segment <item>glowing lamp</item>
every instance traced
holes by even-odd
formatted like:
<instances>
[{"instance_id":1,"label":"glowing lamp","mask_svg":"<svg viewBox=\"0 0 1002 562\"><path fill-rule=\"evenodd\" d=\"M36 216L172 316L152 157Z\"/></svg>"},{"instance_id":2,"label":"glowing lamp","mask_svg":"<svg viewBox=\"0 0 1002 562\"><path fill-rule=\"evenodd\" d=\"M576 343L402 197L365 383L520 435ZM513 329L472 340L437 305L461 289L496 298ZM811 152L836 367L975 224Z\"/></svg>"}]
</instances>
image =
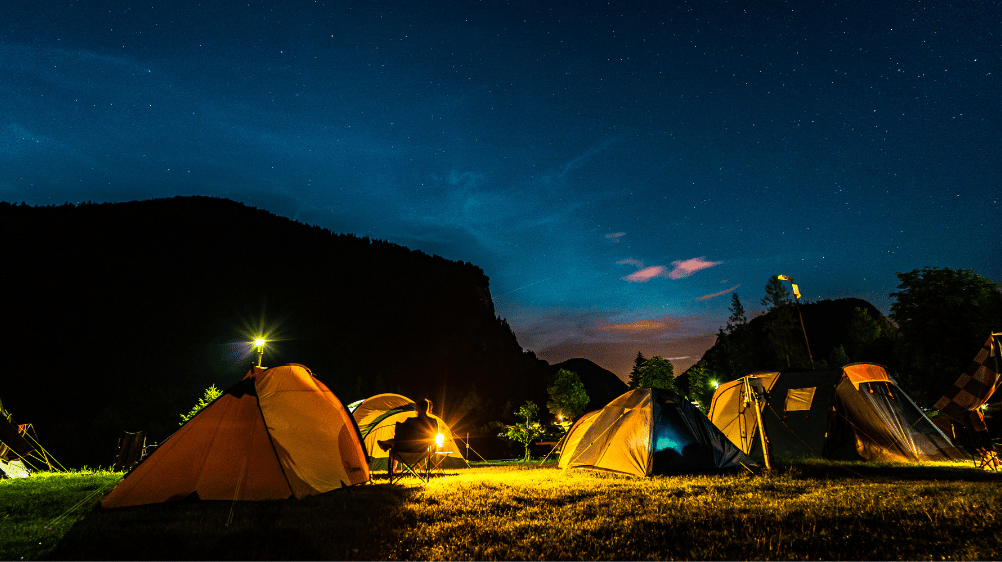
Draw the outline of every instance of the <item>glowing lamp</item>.
<instances>
[{"instance_id":1,"label":"glowing lamp","mask_svg":"<svg viewBox=\"0 0 1002 562\"><path fill-rule=\"evenodd\" d=\"M435 438L436 446L438 447L442 447L444 443L444 436L442 433L438 433Z\"/></svg>"},{"instance_id":2,"label":"glowing lamp","mask_svg":"<svg viewBox=\"0 0 1002 562\"><path fill-rule=\"evenodd\" d=\"M719 387L719 382L715 381L711 381L711 383L710 383L713 388L716 389Z\"/></svg>"},{"instance_id":3,"label":"glowing lamp","mask_svg":"<svg viewBox=\"0 0 1002 562\"><path fill-rule=\"evenodd\" d=\"M258 337L253 342L258 351L259 357L257 366L260 367L262 366L263 352L266 341L263 337Z\"/></svg>"}]
</instances>

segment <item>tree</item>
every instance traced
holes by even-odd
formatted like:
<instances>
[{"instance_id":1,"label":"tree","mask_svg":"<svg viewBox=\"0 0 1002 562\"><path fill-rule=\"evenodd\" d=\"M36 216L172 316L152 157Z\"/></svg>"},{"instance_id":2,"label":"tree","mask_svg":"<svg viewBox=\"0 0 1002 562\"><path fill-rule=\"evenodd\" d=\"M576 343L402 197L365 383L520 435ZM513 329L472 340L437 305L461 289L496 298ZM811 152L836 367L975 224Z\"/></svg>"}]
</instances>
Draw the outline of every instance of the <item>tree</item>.
<instances>
[{"instance_id":1,"label":"tree","mask_svg":"<svg viewBox=\"0 0 1002 562\"><path fill-rule=\"evenodd\" d=\"M639 369L646 361L641 352L638 352L634 362L635 363L630 375L628 383L629 388L638 388L640 381Z\"/></svg>"},{"instance_id":2,"label":"tree","mask_svg":"<svg viewBox=\"0 0 1002 562\"><path fill-rule=\"evenodd\" d=\"M704 414L708 412L710 403L715 389L712 384L710 378L710 371L705 360L701 360L686 370L688 388L687 397L692 401L696 402L698 407Z\"/></svg>"},{"instance_id":3,"label":"tree","mask_svg":"<svg viewBox=\"0 0 1002 562\"><path fill-rule=\"evenodd\" d=\"M222 395L222 392L212 384L209 388L205 390L204 395L199 400L197 404L190 410L188 414L181 414L182 421L178 425L183 425L205 407Z\"/></svg>"},{"instance_id":4,"label":"tree","mask_svg":"<svg viewBox=\"0 0 1002 562\"><path fill-rule=\"evenodd\" d=\"M762 305L767 306L769 311L789 305L793 304L790 294L786 287L776 276L771 276L765 288L766 296L761 300Z\"/></svg>"},{"instance_id":5,"label":"tree","mask_svg":"<svg viewBox=\"0 0 1002 562\"><path fill-rule=\"evenodd\" d=\"M999 284L970 270L927 268L897 274L900 281L897 291L892 293L891 317L899 327L898 350L902 371L899 377L906 390L918 403L929 406L946 392L963 371L992 331L1002 327L1002 295Z\"/></svg>"},{"instance_id":6,"label":"tree","mask_svg":"<svg viewBox=\"0 0 1002 562\"><path fill-rule=\"evenodd\" d=\"M645 361L638 371L638 379L639 383L638 388L653 388L666 389L678 393L678 391L674 383L674 367L670 361L659 356L655 356Z\"/></svg>"},{"instance_id":7,"label":"tree","mask_svg":"<svg viewBox=\"0 0 1002 562\"><path fill-rule=\"evenodd\" d=\"M880 322L870 316L869 311L855 306L847 328L847 348L845 352L856 361L870 360L864 356L866 348L880 337L883 330Z\"/></svg>"},{"instance_id":8,"label":"tree","mask_svg":"<svg viewBox=\"0 0 1002 562\"><path fill-rule=\"evenodd\" d=\"M524 461L528 461L531 457L531 445L542 433L542 427L534 418L538 411L538 407L533 401L528 401L519 408L514 414L524 420L510 426L505 426L505 430L497 435L504 438L523 444L525 451Z\"/></svg>"},{"instance_id":9,"label":"tree","mask_svg":"<svg viewBox=\"0 0 1002 562\"><path fill-rule=\"evenodd\" d=\"M804 366L808 363L806 354L802 352L804 346L798 343L797 325L793 301L785 286L777 277L769 277L765 290L767 295L761 301L763 305L768 307L765 329L767 340L777 359L776 367L800 365Z\"/></svg>"},{"instance_id":10,"label":"tree","mask_svg":"<svg viewBox=\"0 0 1002 562\"><path fill-rule=\"evenodd\" d=\"M829 368L839 369L850 363L851 361L845 350L843 345L838 345L832 352L826 362Z\"/></svg>"},{"instance_id":11,"label":"tree","mask_svg":"<svg viewBox=\"0 0 1002 562\"><path fill-rule=\"evenodd\" d=\"M561 368L557 373L554 384L546 389L551 399L547 403L547 408L551 413L560 417L564 420L572 421L583 413L589 402L589 398L584 385L577 374Z\"/></svg>"},{"instance_id":12,"label":"tree","mask_svg":"<svg viewBox=\"0 0 1002 562\"><path fill-rule=\"evenodd\" d=\"M731 305L729 307L731 314L728 320L725 332L729 334L733 333L737 328L747 325L747 319L744 308L737 293L733 293Z\"/></svg>"}]
</instances>

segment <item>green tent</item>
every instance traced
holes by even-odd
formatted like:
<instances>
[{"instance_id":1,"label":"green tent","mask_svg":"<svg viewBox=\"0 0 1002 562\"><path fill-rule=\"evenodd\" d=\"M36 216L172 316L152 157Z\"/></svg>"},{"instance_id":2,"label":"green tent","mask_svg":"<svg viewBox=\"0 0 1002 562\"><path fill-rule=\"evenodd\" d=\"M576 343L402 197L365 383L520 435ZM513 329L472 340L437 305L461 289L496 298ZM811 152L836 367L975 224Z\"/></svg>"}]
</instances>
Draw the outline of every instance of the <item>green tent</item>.
<instances>
[{"instance_id":1,"label":"green tent","mask_svg":"<svg viewBox=\"0 0 1002 562\"><path fill-rule=\"evenodd\" d=\"M758 372L748 375L766 391L768 398L761 414L772 456L776 459L810 458L910 462L936 460L960 460L965 458L949 439L896 384L883 367L875 364L857 363L832 371L788 372ZM709 419L738 447L755 459L762 459L762 449L753 402L745 394L744 378L720 385L712 398Z\"/></svg>"}]
</instances>

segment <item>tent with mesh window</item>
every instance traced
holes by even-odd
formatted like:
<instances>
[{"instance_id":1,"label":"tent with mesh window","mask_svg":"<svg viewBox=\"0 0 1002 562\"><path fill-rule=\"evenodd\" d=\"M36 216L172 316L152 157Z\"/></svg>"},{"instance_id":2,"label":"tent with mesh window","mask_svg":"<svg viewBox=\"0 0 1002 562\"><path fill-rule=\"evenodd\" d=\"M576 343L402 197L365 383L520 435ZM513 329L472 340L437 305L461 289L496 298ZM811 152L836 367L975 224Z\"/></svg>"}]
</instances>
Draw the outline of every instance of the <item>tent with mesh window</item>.
<instances>
[{"instance_id":1,"label":"tent with mesh window","mask_svg":"<svg viewBox=\"0 0 1002 562\"><path fill-rule=\"evenodd\" d=\"M558 465L562 469L593 469L642 476L712 472L725 469L756 466L754 462L730 442L693 404L668 390L641 388L627 391L601 409L586 414L577 420L562 441Z\"/></svg>"},{"instance_id":2,"label":"tent with mesh window","mask_svg":"<svg viewBox=\"0 0 1002 562\"><path fill-rule=\"evenodd\" d=\"M338 398L304 366L292 364L268 369L254 367L245 377L200 411L135 467L101 503L104 509L182 500L260 500L301 498L369 481L369 472L358 429L349 413Z\"/></svg>"},{"instance_id":3,"label":"tent with mesh window","mask_svg":"<svg viewBox=\"0 0 1002 562\"><path fill-rule=\"evenodd\" d=\"M897 385L883 366L858 362L833 371L786 372L757 372L750 374L768 395L761 414L772 459L823 458L834 460L856 460L910 462L940 460L960 460L965 458L946 436ZM762 460L762 445L753 401L744 395L748 387L740 379L719 385L712 399L709 418L733 443L753 458Z\"/></svg>"},{"instance_id":4,"label":"tent with mesh window","mask_svg":"<svg viewBox=\"0 0 1002 562\"><path fill-rule=\"evenodd\" d=\"M402 395L391 393L384 393L347 405L358 426L365 446L370 456L370 470L386 469L388 460L388 452L378 446L377 442L394 438L396 424L417 415L414 401ZM434 463L441 468L456 468L468 466L450 428L446 422L429 411L428 415L438 424L438 431L442 436L442 445L436 445Z\"/></svg>"}]
</instances>

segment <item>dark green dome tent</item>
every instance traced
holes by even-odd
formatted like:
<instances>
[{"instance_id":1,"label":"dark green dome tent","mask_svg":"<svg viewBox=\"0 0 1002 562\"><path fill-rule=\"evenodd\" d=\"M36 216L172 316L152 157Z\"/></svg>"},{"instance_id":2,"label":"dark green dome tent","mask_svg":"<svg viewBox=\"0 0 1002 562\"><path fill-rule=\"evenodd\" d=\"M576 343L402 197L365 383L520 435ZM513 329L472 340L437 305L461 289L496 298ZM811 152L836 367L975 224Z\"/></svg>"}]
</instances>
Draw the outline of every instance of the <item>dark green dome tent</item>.
<instances>
[{"instance_id":1,"label":"dark green dome tent","mask_svg":"<svg viewBox=\"0 0 1002 562\"><path fill-rule=\"evenodd\" d=\"M882 366L858 362L833 371L787 372L758 372L748 375L761 383L768 395L768 402L761 413L772 459L823 458L834 460L859 460L909 462L943 460L963 460L964 456L897 385ZM753 458L762 459L762 448L754 409L744 395L743 378L720 385L712 399L709 418L738 447Z\"/></svg>"}]
</instances>

